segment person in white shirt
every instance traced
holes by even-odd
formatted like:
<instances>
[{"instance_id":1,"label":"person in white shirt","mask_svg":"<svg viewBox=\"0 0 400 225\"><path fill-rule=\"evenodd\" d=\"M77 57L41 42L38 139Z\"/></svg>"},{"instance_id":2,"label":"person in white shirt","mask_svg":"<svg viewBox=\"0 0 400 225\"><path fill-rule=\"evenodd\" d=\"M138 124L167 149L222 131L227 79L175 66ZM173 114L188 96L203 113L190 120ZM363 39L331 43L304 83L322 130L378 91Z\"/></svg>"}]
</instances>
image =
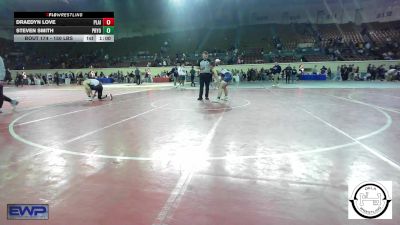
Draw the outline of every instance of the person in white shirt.
<instances>
[{"instance_id":1,"label":"person in white shirt","mask_svg":"<svg viewBox=\"0 0 400 225\"><path fill-rule=\"evenodd\" d=\"M185 80L187 73L185 68L184 65L182 65L178 67L179 84L179 86L183 87L185 82Z\"/></svg>"},{"instance_id":2,"label":"person in white shirt","mask_svg":"<svg viewBox=\"0 0 400 225\"><path fill-rule=\"evenodd\" d=\"M392 67L386 72L385 77L387 81L394 81L396 78L396 76L398 72L398 70Z\"/></svg>"}]
</instances>

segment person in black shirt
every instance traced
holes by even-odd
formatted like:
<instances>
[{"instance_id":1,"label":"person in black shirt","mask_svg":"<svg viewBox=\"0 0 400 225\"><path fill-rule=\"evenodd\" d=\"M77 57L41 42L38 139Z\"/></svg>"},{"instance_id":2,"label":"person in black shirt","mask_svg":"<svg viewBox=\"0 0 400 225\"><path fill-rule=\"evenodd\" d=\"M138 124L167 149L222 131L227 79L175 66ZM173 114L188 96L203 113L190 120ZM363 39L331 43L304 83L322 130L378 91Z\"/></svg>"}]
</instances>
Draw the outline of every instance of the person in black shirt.
<instances>
[{"instance_id":1,"label":"person in black shirt","mask_svg":"<svg viewBox=\"0 0 400 225\"><path fill-rule=\"evenodd\" d=\"M23 86L23 78L22 74L18 72L17 74L15 83L16 87L21 86L19 85Z\"/></svg>"},{"instance_id":2,"label":"person in black shirt","mask_svg":"<svg viewBox=\"0 0 400 225\"><path fill-rule=\"evenodd\" d=\"M321 75L326 75L327 71L327 69L324 65L320 70Z\"/></svg>"},{"instance_id":3,"label":"person in black shirt","mask_svg":"<svg viewBox=\"0 0 400 225\"><path fill-rule=\"evenodd\" d=\"M378 70L378 80L379 78L382 82L385 78L385 75L386 71L383 65L381 65L380 67L379 65L377 72Z\"/></svg>"},{"instance_id":4,"label":"person in black shirt","mask_svg":"<svg viewBox=\"0 0 400 225\"><path fill-rule=\"evenodd\" d=\"M171 78L172 78L174 83L174 87L177 87L176 84L178 77L178 69L176 65L175 68L174 66L168 74L170 77Z\"/></svg>"},{"instance_id":5,"label":"person in black shirt","mask_svg":"<svg viewBox=\"0 0 400 225\"><path fill-rule=\"evenodd\" d=\"M347 67L346 65L342 65L340 70L341 74L341 80L343 81L347 80Z\"/></svg>"},{"instance_id":6,"label":"person in black shirt","mask_svg":"<svg viewBox=\"0 0 400 225\"><path fill-rule=\"evenodd\" d=\"M13 80L12 79L11 73L9 68L6 70L4 82L7 82L7 84L11 84L9 83Z\"/></svg>"},{"instance_id":7,"label":"person in black shirt","mask_svg":"<svg viewBox=\"0 0 400 225\"><path fill-rule=\"evenodd\" d=\"M292 84L293 82L294 84L297 79L296 76L297 78L297 72L296 67L293 67L291 75Z\"/></svg>"},{"instance_id":8,"label":"person in black shirt","mask_svg":"<svg viewBox=\"0 0 400 225\"><path fill-rule=\"evenodd\" d=\"M377 77L377 70L374 64L371 68L371 80L375 80Z\"/></svg>"},{"instance_id":9,"label":"person in black shirt","mask_svg":"<svg viewBox=\"0 0 400 225\"><path fill-rule=\"evenodd\" d=\"M327 73L329 81L330 80L332 79L332 72L330 67L328 67Z\"/></svg>"},{"instance_id":10,"label":"person in black shirt","mask_svg":"<svg viewBox=\"0 0 400 225\"><path fill-rule=\"evenodd\" d=\"M46 74L42 75L41 77L43 81L43 84L46 85L47 85L47 78Z\"/></svg>"},{"instance_id":11,"label":"person in black shirt","mask_svg":"<svg viewBox=\"0 0 400 225\"><path fill-rule=\"evenodd\" d=\"M284 71L286 80L286 84L289 84L290 82L290 81L292 74L292 69L290 65L290 63L285 69Z\"/></svg>"},{"instance_id":12,"label":"person in black shirt","mask_svg":"<svg viewBox=\"0 0 400 225\"><path fill-rule=\"evenodd\" d=\"M372 65L370 63L367 68L367 73L371 73L372 67Z\"/></svg>"},{"instance_id":13,"label":"person in black shirt","mask_svg":"<svg viewBox=\"0 0 400 225\"><path fill-rule=\"evenodd\" d=\"M190 69L191 81L191 86L194 87L195 87L195 83L194 80L196 72L194 69L194 67L193 65L191 71Z\"/></svg>"},{"instance_id":14,"label":"person in black shirt","mask_svg":"<svg viewBox=\"0 0 400 225\"><path fill-rule=\"evenodd\" d=\"M134 74L135 72L135 76L136 84L139 85L141 84L141 77L139 68L136 67Z\"/></svg>"},{"instance_id":15,"label":"person in black shirt","mask_svg":"<svg viewBox=\"0 0 400 225\"><path fill-rule=\"evenodd\" d=\"M274 67L271 68L271 71L273 75L273 84L272 86L274 87L279 84L279 75L282 71L281 66L276 62L274 66Z\"/></svg>"},{"instance_id":16,"label":"person in black shirt","mask_svg":"<svg viewBox=\"0 0 400 225\"><path fill-rule=\"evenodd\" d=\"M57 71L54 75L54 80L57 85L58 87L59 85L59 80L60 78L58 73Z\"/></svg>"}]
</instances>

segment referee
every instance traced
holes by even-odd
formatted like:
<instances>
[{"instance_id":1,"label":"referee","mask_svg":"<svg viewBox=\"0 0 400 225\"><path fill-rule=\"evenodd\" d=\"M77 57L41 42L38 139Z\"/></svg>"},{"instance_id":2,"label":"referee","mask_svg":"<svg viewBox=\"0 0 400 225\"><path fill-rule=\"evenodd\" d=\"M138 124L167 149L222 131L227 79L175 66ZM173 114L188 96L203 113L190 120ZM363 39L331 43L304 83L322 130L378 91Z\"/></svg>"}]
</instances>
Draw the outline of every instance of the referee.
<instances>
[{"instance_id":1,"label":"referee","mask_svg":"<svg viewBox=\"0 0 400 225\"><path fill-rule=\"evenodd\" d=\"M88 101L92 101L94 97L94 95L92 95L92 91L98 92L97 93L98 99L101 100L105 99L109 96L107 95L103 96L103 87L101 83L101 82L96 79L92 78L88 78L90 79L86 79L82 84L88 97ZM110 100L112 100L112 96L110 93L109 98L110 96Z\"/></svg>"},{"instance_id":2,"label":"referee","mask_svg":"<svg viewBox=\"0 0 400 225\"><path fill-rule=\"evenodd\" d=\"M208 52L206 51L205 50L202 54L203 59L201 60L199 64L200 70L199 79L200 77L200 86L199 97L200 98L196 99L200 101L204 99L203 98L204 85L206 86L205 99L208 100L210 99L208 97L209 93L209 89L210 83L212 79L211 68L211 62L208 58Z\"/></svg>"}]
</instances>

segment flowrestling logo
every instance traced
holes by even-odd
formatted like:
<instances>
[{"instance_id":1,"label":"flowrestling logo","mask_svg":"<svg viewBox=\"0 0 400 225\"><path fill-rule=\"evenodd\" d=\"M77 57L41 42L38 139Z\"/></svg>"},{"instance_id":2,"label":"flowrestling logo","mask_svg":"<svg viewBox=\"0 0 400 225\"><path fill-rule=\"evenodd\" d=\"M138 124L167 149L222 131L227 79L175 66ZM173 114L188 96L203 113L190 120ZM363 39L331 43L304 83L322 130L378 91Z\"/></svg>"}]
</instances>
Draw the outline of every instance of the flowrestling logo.
<instances>
[{"instance_id":1,"label":"flowrestling logo","mask_svg":"<svg viewBox=\"0 0 400 225\"><path fill-rule=\"evenodd\" d=\"M49 217L49 206L46 204L8 204L7 207L7 219L10 220L47 220Z\"/></svg>"},{"instance_id":2,"label":"flowrestling logo","mask_svg":"<svg viewBox=\"0 0 400 225\"><path fill-rule=\"evenodd\" d=\"M380 181L378 182L371 182L355 183L349 184L348 191L349 196L348 211L348 219L392 219L392 181Z\"/></svg>"}]
</instances>

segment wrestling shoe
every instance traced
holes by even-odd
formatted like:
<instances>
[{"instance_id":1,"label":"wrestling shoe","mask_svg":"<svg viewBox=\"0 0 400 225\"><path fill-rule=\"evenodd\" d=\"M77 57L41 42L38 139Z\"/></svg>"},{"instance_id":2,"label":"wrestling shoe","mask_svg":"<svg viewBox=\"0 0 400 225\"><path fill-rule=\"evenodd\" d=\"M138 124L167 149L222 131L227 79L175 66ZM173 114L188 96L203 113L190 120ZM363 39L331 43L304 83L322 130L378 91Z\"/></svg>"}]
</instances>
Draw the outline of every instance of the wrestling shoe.
<instances>
[{"instance_id":1,"label":"wrestling shoe","mask_svg":"<svg viewBox=\"0 0 400 225\"><path fill-rule=\"evenodd\" d=\"M216 99L211 102L220 103L220 99L221 101L220 97L217 97Z\"/></svg>"},{"instance_id":2,"label":"wrestling shoe","mask_svg":"<svg viewBox=\"0 0 400 225\"><path fill-rule=\"evenodd\" d=\"M14 109L19 103L17 100L11 100L11 104Z\"/></svg>"},{"instance_id":3,"label":"wrestling shoe","mask_svg":"<svg viewBox=\"0 0 400 225\"><path fill-rule=\"evenodd\" d=\"M108 98L108 97L107 93L103 98L102 96L100 100L104 100Z\"/></svg>"}]
</instances>

